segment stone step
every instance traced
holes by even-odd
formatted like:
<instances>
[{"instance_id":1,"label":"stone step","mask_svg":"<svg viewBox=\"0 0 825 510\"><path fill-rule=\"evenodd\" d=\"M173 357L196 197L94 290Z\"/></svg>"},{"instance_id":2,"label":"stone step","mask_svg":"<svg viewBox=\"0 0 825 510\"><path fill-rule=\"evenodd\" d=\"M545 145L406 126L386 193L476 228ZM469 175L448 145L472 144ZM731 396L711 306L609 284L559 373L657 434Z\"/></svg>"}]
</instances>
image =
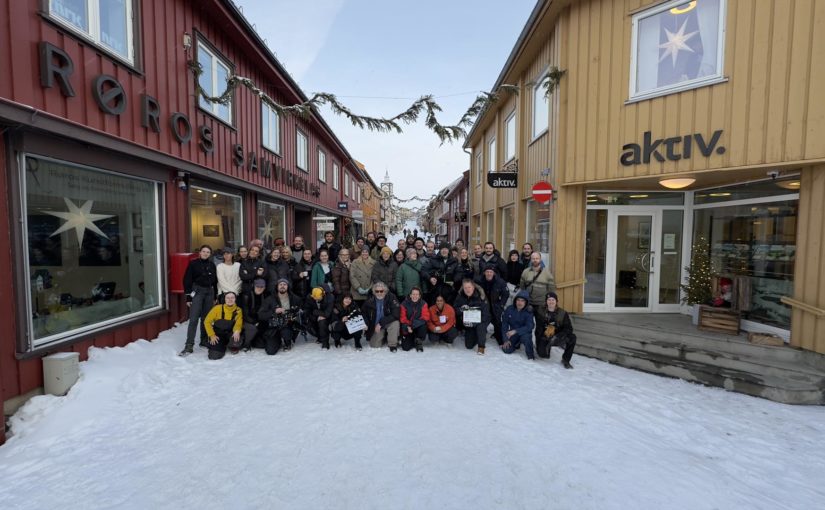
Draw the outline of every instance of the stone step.
<instances>
[{"instance_id":1,"label":"stone step","mask_svg":"<svg viewBox=\"0 0 825 510\"><path fill-rule=\"evenodd\" d=\"M762 346L710 337L681 331L677 333L636 326L629 326L578 317L574 319L577 336L577 353L627 367L713 386L792 404L825 404L825 371L818 367L821 355L787 348Z\"/></svg>"}]
</instances>

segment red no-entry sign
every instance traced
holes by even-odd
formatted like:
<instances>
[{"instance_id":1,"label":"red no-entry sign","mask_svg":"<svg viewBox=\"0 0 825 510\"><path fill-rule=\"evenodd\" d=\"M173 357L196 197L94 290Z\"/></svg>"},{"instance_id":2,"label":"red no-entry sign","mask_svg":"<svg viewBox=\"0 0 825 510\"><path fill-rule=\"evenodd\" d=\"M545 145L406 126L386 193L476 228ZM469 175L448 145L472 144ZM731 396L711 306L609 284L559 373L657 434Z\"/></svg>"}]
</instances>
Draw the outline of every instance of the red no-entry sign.
<instances>
[{"instance_id":1,"label":"red no-entry sign","mask_svg":"<svg viewBox=\"0 0 825 510\"><path fill-rule=\"evenodd\" d=\"M553 188L548 182L541 181L532 186L532 196L535 201L539 203L544 203L549 202L552 198L553 192Z\"/></svg>"}]
</instances>

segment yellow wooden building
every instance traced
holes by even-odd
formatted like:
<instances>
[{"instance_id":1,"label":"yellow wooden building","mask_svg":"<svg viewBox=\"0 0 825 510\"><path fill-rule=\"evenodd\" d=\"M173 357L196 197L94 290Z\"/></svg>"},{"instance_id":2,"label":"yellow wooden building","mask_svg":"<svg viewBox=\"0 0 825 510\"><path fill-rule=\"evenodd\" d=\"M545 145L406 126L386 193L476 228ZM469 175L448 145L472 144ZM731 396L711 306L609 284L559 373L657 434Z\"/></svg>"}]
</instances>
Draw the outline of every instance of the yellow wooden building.
<instances>
[{"instance_id":1,"label":"yellow wooden building","mask_svg":"<svg viewBox=\"0 0 825 510\"><path fill-rule=\"evenodd\" d=\"M528 241L543 253L558 282L561 302L571 311L601 313L687 313L680 289L695 248L708 252L715 275L741 283L742 330L776 333L797 347L825 354L825 99L821 93L825 77L825 1L815 0L539 0L495 83L495 90L506 84L519 86L519 94L506 94L477 121L465 144L471 151L471 241L494 241L503 253ZM488 174L518 170L517 189L495 189L488 185ZM541 180L555 187L554 201L544 207L531 199L531 187ZM552 94L546 97L544 84L554 69L565 71Z\"/></svg>"}]
</instances>

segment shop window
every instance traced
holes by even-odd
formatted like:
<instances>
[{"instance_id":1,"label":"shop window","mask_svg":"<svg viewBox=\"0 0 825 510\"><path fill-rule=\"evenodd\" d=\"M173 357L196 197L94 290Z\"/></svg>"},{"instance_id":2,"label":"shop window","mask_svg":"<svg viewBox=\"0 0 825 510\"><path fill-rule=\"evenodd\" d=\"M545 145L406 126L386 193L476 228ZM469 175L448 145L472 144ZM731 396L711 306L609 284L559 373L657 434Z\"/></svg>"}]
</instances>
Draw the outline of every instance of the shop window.
<instances>
[{"instance_id":1,"label":"shop window","mask_svg":"<svg viewBox=\"0 0 825 510\"><path fill-rule=\"evenodd\" d=\"M160 308L162 304L161 267L161 242L159 224L159 184L152 182L28 155L25 159L25 244L28 248L27 261L29 280L30 349L53 343Z\"/></svg>"},{"instance_id":2,"label":"shop window","mask_svg":"<svg viewBox=\"0 0 825 510\"><path fill-rule=\"evenodd\" d=\"M306 135L298 129L296 139L296 166L303 171L308 172L308 140Z\"/></svg>"},{"instance_id":3,"label":"shop window","mask_svg":"<svg viewBox=\"0 0 825 510\"><path fill-rule=\"evenodd\" d=\"M230 64L218 56L217 52L207 47L204 42L199 40L197 50L198 61L202 72L199 78L199 85L207 95L213 97L222 95L226 92L228 80L232 73ZM232 98L225 103L207 101L202 95L199 99L199 107L227 123L232 124Z\"/></svg>"},{"instance_id":4,"label":"shop window","mask_svg":"<svg viewBox=\"0 0 825 510\"><path fill-rule=\"evenodd\" d=\"M550 203L540 204L530 199L527 203L527 241L533 245L533 249L540 252L545 263L549 262L550 242Z\"/></svg>"},{"instance_id":5,"label":"shop window","mask_svg":"<svg viewBox=\"0 0 825 510\"><path fill-rule=\"evenodd\" d=\"M514 207L508 207L503 209L502 210L502 242L500 247L500 251L504 257L511 250L516 249Z\"/></svg>"},{"instance_id":6,"label":"shop window","mask_svg":"<svg viewBox=\"0 0 825 510\"><path fill-rule=\"evenodd\" d=\"M276 154L280 154L280 123L279 114L266 103L262 103L262 145Z\"/></svg>"},{"instance_id":7,"label":"shop window","mask_svg":"<svg viewBox=\"0 0 825 510\"><path fill-rule=\"evenodd\" d=\"M286 238L285 223L285 218L286 214L284 206L277 204L264 201L258 201L256 209L257 217L257 238L262 240L266 249L271 250L276 238Z\"/></svg>"},{"instance_id":8,"label":"shop window","mask_svg":"<svg viewBox=\"0 0 825 510\"><path fill-rule=\"evenodd\" d=\"M194 184L190 196L191 238L190 248L194 253L201 246L205 244L211 246L214 251L227 246L237 249L243 244L242 217L242 198L238 196L208 189Z\"/></svg>"},{"instance_id":9,"label":"shop window","mask_svg":"<svg viewBox=\"0 0 825 510\"><path fill-rule=\"evenodd\" d=\"M495 236L495 219L493 211L485 213L486 223L486 236L483 242L494 242Z\"/></svg>"},{"instance_id":10,"label":"shop window","mask_svg":"<svg viewBox=\"0 0 825 510\"><path fill-rule=\"evenodd\" d=\"M651 97L715 83L723 79L722 68L725 27L725 0L674 0L643 11L635 15L632 20L631 99Z\"/></svg>"},{"instance_id":11,"label":"shop window","mask_svg":"<svg viewBox=\"0 0 825 510\"><path fill-rule=\"evenodd\" d=\"M108 50L130 63L134 63L135 46L134 39L134 25L132 0L49 0L48 5L48 10L50 17L66 27Z\"/></svg>"},{"instance_id":12,"label":"shop window","mask_svg":"<svg viewBox=\"0 0 825 510\"><path fill-rule=\"evenodd\" d=\"M335 190L339 190L340 170L338 163L334 163L333 166L333 189Z\"/></svg>"},{"instance_id":13,"label":"shop window","mask_svg":"<svg viewBox=\"0 0 825 510\"><path fill-rule=\"evenodd\" d=\"M745 277L745 282L740 281L739 292L745 294L738 304L746 319L789 329L791 318L791 308L780 301L783 296L792 296L793 292L798 206L798 200L767 201L727 206L722 205L695 209L694 217L694 250L699 239L708 241L704 249L709 250L712 270L717 275L733 278L741 276Z\"/></svg>"},{"instance_id":14,"label":"shop window","mask_svg":"<svg viewBox=\"0 0 825 510\"><path fill-rule=\"evenodd\" d=\"M505 127L504 132L505 138L504 142L505 150L505 162L508 162L516 156L516 116L514 111L507 119L505 122Z\"/></svg>"},{"instance_id":15,"label":"shop window","mask_svg":"<svg viewBox=\"0 0 825 510\"><path fill-rule=\"evenodd\" d=\"M546 92L546 88L549 77L545 75L537 80L534 86L532 96L532 139L536 139L541 135L548 130L549 122L549 101Z\"/></svg>"},{"instance_id":16,"label":"shop window","mask_svg":"<svg viewBox=\"0 0 825 510\"><path fill-rule=\"evenodd\" d=\"M586 282L584 292L584 303L605 304L607 230L607 224L608 210L587 210L585 245L585 276Z\"/></svg>"}]
</instances>

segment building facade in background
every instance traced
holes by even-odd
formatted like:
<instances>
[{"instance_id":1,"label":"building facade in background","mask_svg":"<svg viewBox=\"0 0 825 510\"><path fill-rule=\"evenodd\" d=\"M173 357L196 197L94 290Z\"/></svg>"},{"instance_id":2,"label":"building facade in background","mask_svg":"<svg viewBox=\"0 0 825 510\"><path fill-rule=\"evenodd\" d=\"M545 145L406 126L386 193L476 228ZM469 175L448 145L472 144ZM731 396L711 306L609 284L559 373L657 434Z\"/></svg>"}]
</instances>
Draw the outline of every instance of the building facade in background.
<instances>
[{"instance_id":1,"label":"building facade in background","mask_svg":"<svg viewBox=\"0 0 825 510\"><path fill-rule=\"evenodd\" d=\"M85 358L88 347L122 345L139 338L149 339L187 317L180 282L187 255L201 245L236 248L257 237L270 247L275 240L301 234L314 246L326 229L343 236L356 232L351 212L362 208L362 185L369 180L320 116L282 117L245 86L237 88L224 103L211 103L197 97L197 85L211 95L221 95L230 74L244 75L281 104L301 103L307 99L231 1L127 0L118 3L54 1L49 2L0 0L0 34L8 71L0 79L0 170L7 200L0 212L0 232L8 240L0 280L0 294L9 307L6 333L0 340L0 399L7 405L12 398L35 391L42 385L40 356L59 350L76 350ZM195 65L203 71L197 80L190 69Z\"/></svg>"},{"instance_id":2,"label":"building facade in background","mask_svg":"<svg viewBox=\"0 0 825 510\"><path fill-rule=\"evenodd\" d=\"M795 346L825 354L825 262L822 205L825 201L825 104L816 93L825 76L825 32L818 30L825 18L825 3L799 0L770 3L732 1L558 0L538 2L494 86L517 84L521 93L504 97L478 120L465 144L472 149L470 180L470 236L473 242L494 241L504 252L528 240L544 255L558 283L561 302L571 311L660 313L684 311L681 288L693 252L703 250L709 254L716 275L737 280L744 290L741 329L777 333ZM487 184L488 173L500 175L517 168L518 184L514 189L494 189ZM553 200L544 205L533 199L532 187L543 180L556 188ZM565 72L549 97L544 93L556 67Z\"/></svg>"}]
</instances>

